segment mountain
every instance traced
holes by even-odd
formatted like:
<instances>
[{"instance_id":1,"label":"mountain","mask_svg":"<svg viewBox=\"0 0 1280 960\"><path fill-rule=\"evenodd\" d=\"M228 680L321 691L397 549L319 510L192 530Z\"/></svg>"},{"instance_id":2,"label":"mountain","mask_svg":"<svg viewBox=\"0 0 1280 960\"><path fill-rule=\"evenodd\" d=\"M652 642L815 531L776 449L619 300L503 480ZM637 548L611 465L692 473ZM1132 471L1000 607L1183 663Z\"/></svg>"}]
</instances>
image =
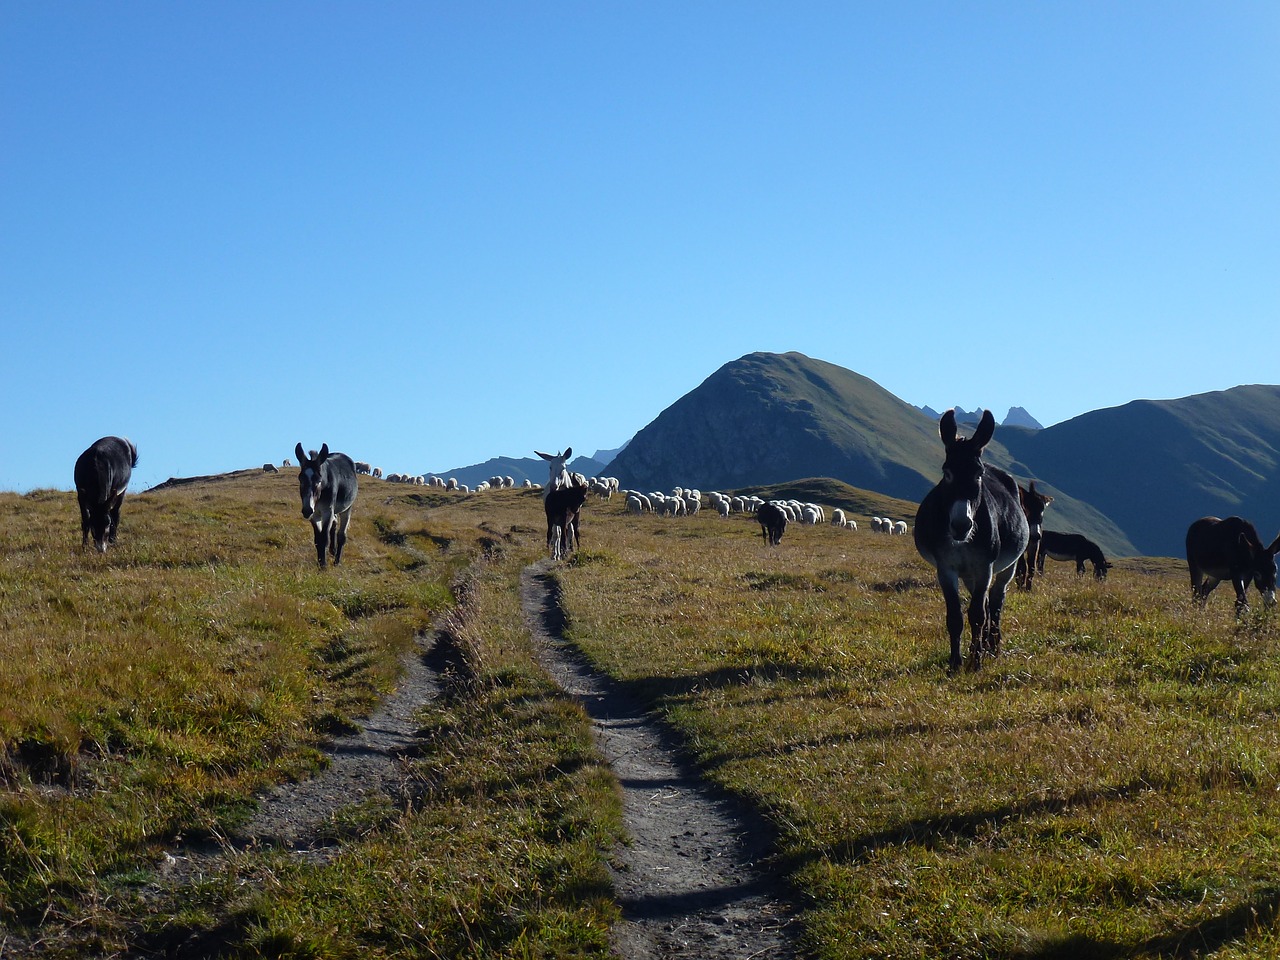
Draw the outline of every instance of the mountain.
<instances>
[{"instance_id":1,"label":"mountain","mask_svg":"<svg viewBox=\"0 0 1280 960\"><path fill-rule=\"evenodd\" d=\"M722 366L698 387L675 402L635 436L609 467L625 488L666 489L677 484L708 489L737 489L786 483L800 478L829 477L857 488L917 503L940 477L943 452L936 419L889 393L871 380L839 366L798 354L753 353ZM1136 551L1120 528L1096 509L1052 483L1037 483L1056 498L1049 516L1064 529L1089 535L1110 554L1131 555ZM999 442L1002 434L1027 431L1001 428L988 450L988 461L1010 468L1013 459ZM1040 476L1024 469L1010 471L1023 480Z\"/></svg>"},{"instance_id":2,"label":"mountain","mask_svg":"<svg viewBox=\"0 0 1280 960\"><path fill-rule=\"evenodd\" d=\"M1016 406L1010 408L1001 424L1003 426L1015 426L1033 429L1043 429L1043 426L1022 407ZM958 423L962 425L966 424L975 425L979 423L983 412L983 408L977 408L969 413L959 406L953 408ZM927 416L936 421L942 415L927 405L919 408Z\"/></svg>"},{"instance_id":3,"label":"mountain","mask_svg":"<svg viewBox=\"0 0 1280 960\"><path fill-rule=\"evenodd\" d=\"M1088 413L1040 431L1004 430L996 434L1014 459L1040 477L1050 477L1072 496L1092 504L1122 527L1140 553L1182 557L1186 529L1197 517L1239 515L1254 522L1266 543L1280 531L1280 386L1250 385L1173 400L1144 400Z\"/></svg>"},{"instance_id":4,"label":"mountain","mask_svg":"<svg viewBox=\"0 0 1280 960\"><path fill-rule=\"evenodd\" d=\"M935 483L941 447L933 420L868 379L846 369L796 353L753 353L722 366L698 387L675 402L638 433L612 463L611 471L627 487L660 490L677 483L711 489L770 484L806 477L829 476L859 487L917 500Z\"/></svg>"},{"instance_id":5,"label":"mountain","mask_svg":"<svg viewBox=\"0 0 1280 960\"><path fill-rule=\"evenodd\" d=\"M591 459L599 463L602 469L607 468L621 451L626 448L626 443L621 447L609 450L598 450L592 455Z\"/></svg>"},{"instance_id":6,"label":"mountain","mask_svg":"<svg viewBox=\"0 0 1280 960\"><path fill-rule=\"evenodd\" d=\"M1035 430L1044 429L1042 425L1022 407L1016 406L1010 408L1002 422L1003 426L1015 426Z\"/></svg>"},{"instance_id":7,"label":"mountain","mask_svg":"<svg viewBox=\"0 0 1280 960\"><path fill-rule=\"evenodd\" d=\"M1044 429L1020 407L1012 407L987 450L987 460L1055 497L1045 517L1049 529L1082 533L1099 543L1108 555L1182 556L1186 527L1200 515L1239 515L1253 521L1267 543L1280 531L1280 386L1252 385L1172 400L1144 400L1096 411ZM649 490L681 485L727 490L821 482L825 478L879 495L917 503L941 476L942 453L936 413L911 406L856 372L799 354L753 353L726 364L656 417L611 459L578 458L570 468L591 476L606 470L625 486ZM496 474L545 483L547 470L542 460L497 458L480 465L440 474L473 484Z\"/></svg>"}]
</instances>

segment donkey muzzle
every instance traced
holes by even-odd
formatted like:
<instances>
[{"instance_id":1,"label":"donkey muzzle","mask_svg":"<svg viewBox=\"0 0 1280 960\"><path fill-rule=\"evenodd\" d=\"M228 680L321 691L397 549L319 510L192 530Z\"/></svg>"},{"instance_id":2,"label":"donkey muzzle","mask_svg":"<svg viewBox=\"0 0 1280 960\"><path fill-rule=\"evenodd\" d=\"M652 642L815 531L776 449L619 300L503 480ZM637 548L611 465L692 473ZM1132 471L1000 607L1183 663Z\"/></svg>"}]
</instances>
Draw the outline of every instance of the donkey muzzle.
<instances>
[{"instance_id":1,"label":"donkey muzzle","mask_svg":"<svg viewBox=\"0 0 1280 960\"><path fill-rule=\"evenodd\" d=\"M971 501L963 500L957 500L952 505L949 516L949 525L953 539L957 542L967 542L972 538L974 531L974 509Z\"/></svg>"}]
</instances>

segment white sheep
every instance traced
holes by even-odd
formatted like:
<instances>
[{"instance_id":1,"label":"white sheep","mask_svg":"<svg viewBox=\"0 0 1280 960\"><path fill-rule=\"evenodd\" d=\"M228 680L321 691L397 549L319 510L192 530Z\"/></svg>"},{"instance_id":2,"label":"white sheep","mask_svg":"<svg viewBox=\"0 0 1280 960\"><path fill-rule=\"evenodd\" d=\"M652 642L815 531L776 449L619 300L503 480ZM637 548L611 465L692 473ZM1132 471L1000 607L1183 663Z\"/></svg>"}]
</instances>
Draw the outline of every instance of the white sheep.
<instances>
[{"instance_id":1,"label":"white sheep","mask_svg":"<svg viewBox=\"0 0 1280 960\"><path fill-rule=\"evenodd\" d=\"M904 521L900 520L893 523L892 532L895 535L906 535L908 532L908 524Z\"/></svg>"}]
</instances>

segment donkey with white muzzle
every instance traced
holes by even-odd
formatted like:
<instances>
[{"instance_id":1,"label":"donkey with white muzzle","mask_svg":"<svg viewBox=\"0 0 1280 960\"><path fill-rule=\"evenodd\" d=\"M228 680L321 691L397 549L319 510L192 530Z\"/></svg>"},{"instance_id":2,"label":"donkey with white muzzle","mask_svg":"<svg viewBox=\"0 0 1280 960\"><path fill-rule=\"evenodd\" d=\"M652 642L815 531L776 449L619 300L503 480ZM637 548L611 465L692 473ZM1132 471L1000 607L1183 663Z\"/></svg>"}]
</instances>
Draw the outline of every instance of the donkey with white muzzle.
<instances>
[{"instance_id":1,"label":"donkey with white muzzle","mask_svg":"<svg viewBox=\"0 0 1280 960\"><path fill-rule=\"evenodd\" d=\"M942 480L926 495L919 508L914 527L915 544L922 557L936 568L938 581L945 599L947 628L950 640L950 672L961 668L961 639L965 620L958 585L962 579L970 593L968 619L972 634L971 663L976 669L984 655L998 655L1001 640L1000 623L1004 599L1018 559L1024 554L1029 540L1029 528L1015 481L1006 472L982 462L982 451L994 434L995 420L988 409L971 439L958 437L954 411L947 411L940 420L939 431L946 452Z\"/></svg>"},{"instance_id":2,"label":"donkey with white muzzle","mask_svg":"<svg viewBox=\"0 0 1280 960\"><path fill-rule=\"evenodd\" d=\"M295 451L300 465L299 482L302 516L312 523L319 567L326 566L326 552L332 554L334 566L339 565L358 489L357 476L354 463L346 454L329 451L327 444L322 445L321 450L309 457L298 442Z\"/></svg>"}]
</instances>

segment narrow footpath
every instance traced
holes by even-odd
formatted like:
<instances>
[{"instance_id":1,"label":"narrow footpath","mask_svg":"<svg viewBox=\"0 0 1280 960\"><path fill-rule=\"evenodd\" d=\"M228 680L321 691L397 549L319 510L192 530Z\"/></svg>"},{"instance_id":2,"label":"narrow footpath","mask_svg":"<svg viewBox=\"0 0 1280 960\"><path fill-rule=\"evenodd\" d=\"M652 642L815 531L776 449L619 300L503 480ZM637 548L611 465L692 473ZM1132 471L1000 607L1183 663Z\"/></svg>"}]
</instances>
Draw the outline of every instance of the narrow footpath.
<instances>
[{"instance_id":1,"label":"narrow footpath","mask_svg":"<svg viewBox=\"0 0 1280 960\"><path fill-rule=\"evenodd\" d=\"M675 741L654 716L610 680L591 669L564 637L565 618L547 559L524 569L521 581L521 604L543 666L564 690L579 699L593 720L597 744L621 785L625 821L633 842L616 852L614 878L625 921L615 933L615 950L626 960L684 957L712 960L797 957L794 928L786 890L764 868L770 830L756 815L713 791L681 757Z\"/></svg>"}]
</instances>

